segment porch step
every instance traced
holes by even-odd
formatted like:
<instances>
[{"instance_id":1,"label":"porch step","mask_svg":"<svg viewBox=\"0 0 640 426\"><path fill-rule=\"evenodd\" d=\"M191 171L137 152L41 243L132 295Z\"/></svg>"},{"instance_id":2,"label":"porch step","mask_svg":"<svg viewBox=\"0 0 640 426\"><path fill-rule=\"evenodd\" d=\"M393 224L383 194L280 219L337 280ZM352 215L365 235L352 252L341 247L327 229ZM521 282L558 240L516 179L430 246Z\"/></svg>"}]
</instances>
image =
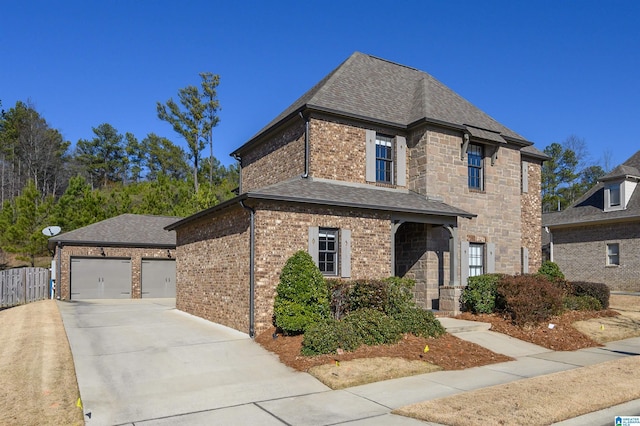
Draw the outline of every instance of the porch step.
<instances>
[{"instance_id":1,"label":"porch step","mask_svg":"<svg viewBox=\"0 0 640 426\"><path fill-rule=\"evenodd\" d=\"M491 328L491 324L489 323L473 321L463 320L447 317L439 317L437 318L448 333L452 334L465 332L478 331L486 331Z\"/></svg>"}]
</instances>

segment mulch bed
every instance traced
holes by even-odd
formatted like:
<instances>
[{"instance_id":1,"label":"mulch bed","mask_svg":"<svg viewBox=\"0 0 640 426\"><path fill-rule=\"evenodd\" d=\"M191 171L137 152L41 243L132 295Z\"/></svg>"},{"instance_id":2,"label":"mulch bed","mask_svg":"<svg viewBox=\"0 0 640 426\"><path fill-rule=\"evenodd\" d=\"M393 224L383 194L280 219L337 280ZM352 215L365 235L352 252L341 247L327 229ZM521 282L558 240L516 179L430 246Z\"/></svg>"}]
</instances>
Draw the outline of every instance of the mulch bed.
<instances>
[{"instance_id":1,"label":"mulch bed","mask_svg":"<svg viewBox=\"0 0 640 426\"><path fill-rule=\"evenodd\" d=\"M276 354L283 364L300 371L305 371L314 366L349 360L380 357L398 357L410 360L421 360L437 365L446 370L458 370L512 360L512 358L492 352L482 347L447 334L439 338L424 338L406 334L398 344L374 346L362 346L355 351L339 354L314 356L310 357L300 355L303 336L288 336L278 335L274 339L275 328L271 328L257 336L255 340L266 349ZM595 318L616 316L620 314L612 310L594 311L572 311L553 318L549 322L533 327L522 328L514 325L509 319L497 314L487 314L475 315L465 312L455 318L491 323L491 330L498 332L557 351L571 351L588 347L601 346L571 326L573 322ZM429 350L424 352L427 345ZM553 328L548 327L553 323Z\"/></svg>"}]
</instances>

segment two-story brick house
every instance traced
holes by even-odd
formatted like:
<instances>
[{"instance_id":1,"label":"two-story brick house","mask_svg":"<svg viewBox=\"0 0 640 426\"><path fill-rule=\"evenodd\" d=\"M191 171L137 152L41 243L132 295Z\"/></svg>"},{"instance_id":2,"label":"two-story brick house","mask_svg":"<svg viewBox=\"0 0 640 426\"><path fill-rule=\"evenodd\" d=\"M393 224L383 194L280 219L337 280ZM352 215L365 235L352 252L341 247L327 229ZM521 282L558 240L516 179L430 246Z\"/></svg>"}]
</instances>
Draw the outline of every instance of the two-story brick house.
<instances>
[{"instance_id":1,"label":"two-story brick house","mask_svg":"<svg viewBox=\"0 0 640 426\"><path fill-rule=\"evenodd\" d=\"M458 309L458 296L468 276L493 271L516 273L537 269L541 260L540 166L546 157L527 140L494 120L424 72L356 52L232 154L241 164L240 196L168 226L177 233L177 308L252 334L266 329L271 325L273 300L280 273L287 259L297 250L307 249L325 275L348 278L379 278L395 275L416 279L416 299L423 307L452 312Z\"/></svg>"},{"instance_id":2,"label":"two-story brick house","mask_svg":"<svg viewBox=\"0 0 640 426\"><path fill-rule=\"evenodd\" d=\"M602 282L608 285L612 290L629 291L640 291L640 191L637 186L640 181L640 150L623 163L611 171L572 205L560 212L544 214L543 223L545 227L543 231L549 241L549 251L550 259L557 263L568 280L575 281Z\"/></svg>"}]
</instances>

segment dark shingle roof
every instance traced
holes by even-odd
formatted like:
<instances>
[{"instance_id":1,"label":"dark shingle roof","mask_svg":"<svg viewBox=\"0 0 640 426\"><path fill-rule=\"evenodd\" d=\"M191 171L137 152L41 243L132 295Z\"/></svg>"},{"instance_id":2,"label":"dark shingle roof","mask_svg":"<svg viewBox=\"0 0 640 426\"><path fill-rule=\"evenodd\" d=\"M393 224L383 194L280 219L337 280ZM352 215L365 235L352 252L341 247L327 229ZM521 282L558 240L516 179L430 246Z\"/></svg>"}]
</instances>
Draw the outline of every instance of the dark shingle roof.
<instances>
[{"instance_id":1,"label":"dark shingle roof","mask_svg":"<svg viewBox=\"0 0 640 426\"><path fill-rule=\"evenodd\" d=\"M263 200L311 204L321 206L343 207L429 216L460 217L471 218L477 215L449 205L441 201L427 198L414 192L399 189L381 188L368 185L355 184L330 180L297 177L286 181L281 182L246 193L226 202L169 225L165 229L173 230L196 219L209 215L245 200Z\"/></svg>"},{"instance_id":2,"label":"dark shingle roof","mask_svg":"<svg viewBox=\"0 0 640 426\"><path fill-rule=\"evenodd\" d=\"M504 137L528 145L532 145L526 139L501 124L425 72L368 55L356 52L286 109L244 145L231 154L239 154L251 145L265 133L292 115L306 108L330 112L380 123L405 128L422 121L445 124L463 129L471 125L476 132L487 131L494 141L504 142Z\"/></svg>"},{"instance_id":3,"label":"dark shingle roof","mask_svg":"<svg viewBox=\"0 0 640 426\"><path fill-rule=\"evenodd\" d=\"M640 150L621 165L617 167L611 172L606 175L571 206L562 211L543 215L543 225L552 227L577 225L609 221L616 221L636 219L640 218L640 189L636 188L629 201L626 209L604 212L604 192L605 182L616 179L622 179L628 177L640 177L638 171L640 168Z\"/></svg>"},{"instance_id":4,"label":"dark shingle roof","mask_svg":"<svg viewBox=\"0 0 640 426\"><path fill-rule=\"evenodd\" d=\"M176 232L168 232L164 228L172 223L182 219L178 217L174 217L128 214L124 214L109 219L49 238L49 248L53 247L59 242L65 245L93 245L116 246L145 247L176 247Z\"/></svg>"},{"instance_id":5,"label":"dark shingle roof","mask_svg":"<svg viewBox=\"0 0 640 426\"><path fill-rule=\"evenodd\" d=\"M376 187L342 182L300 177L265 187L248 193L250 198L298 202L335 206L352 207L406 213L413 213L431 215L472 217L476 215L446 204L441 201L430 199L411 191Z\"/></svg>"}]
</instances>

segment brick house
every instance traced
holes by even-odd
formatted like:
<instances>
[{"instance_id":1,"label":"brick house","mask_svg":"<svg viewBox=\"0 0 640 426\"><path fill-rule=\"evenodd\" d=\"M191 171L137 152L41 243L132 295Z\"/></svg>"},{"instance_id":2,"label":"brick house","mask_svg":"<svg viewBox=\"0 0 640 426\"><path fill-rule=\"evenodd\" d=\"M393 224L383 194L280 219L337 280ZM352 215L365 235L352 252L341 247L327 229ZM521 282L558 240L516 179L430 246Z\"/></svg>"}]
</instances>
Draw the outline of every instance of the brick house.
<instances>
[{"instance_id":1,"label":"brick house","mask_svg":"<svg viewBox=\"0 0 640 426\"><path fill-rule=\"evenodd\" d=\"M166 227L177 232L177 308L242 331L260 332L271 326L274 295L283 264L296 250L307 249L325 275L348 278L380 278L395 275L416 279L415 297L422 307L449 312L457 311L459 294L468 276L493 271L519 273L538 268L541 262L541 220L540 169L546 156L523 137L505 127L424 72L356 52L232 154L241 166L240 196Z\"/></svg>"},{"instance_id":2,"label":"brick house","mask_svg":"<svg viewBox=\"0 0 640 426\"><path fill-rule=\"evenodd\" d=\"M636 189L640 178L640 150L631 157L602 178L599 182L572 205L561 212L545 213L543 218L544 232L549 239L549 258L558 264L567 279L574 281L600 282L608 285L611 290L640 291L640 191Z\"/></svg>"},{"instance_id":3,"label":"brick house","mask_svg":"<svg viewBox=\"0 0 640 426\"><path fill-rule=\"evenodd\" d=\"M63 300L74 300L112 298L156 298L175 297L175 271L176 239L175 232L168 232L163 228L181 218L146 215L124 214L49 238L48 243L49 250L55 250L52 275L56 283L56 297Z\"/></svg>"}]
</instances>

